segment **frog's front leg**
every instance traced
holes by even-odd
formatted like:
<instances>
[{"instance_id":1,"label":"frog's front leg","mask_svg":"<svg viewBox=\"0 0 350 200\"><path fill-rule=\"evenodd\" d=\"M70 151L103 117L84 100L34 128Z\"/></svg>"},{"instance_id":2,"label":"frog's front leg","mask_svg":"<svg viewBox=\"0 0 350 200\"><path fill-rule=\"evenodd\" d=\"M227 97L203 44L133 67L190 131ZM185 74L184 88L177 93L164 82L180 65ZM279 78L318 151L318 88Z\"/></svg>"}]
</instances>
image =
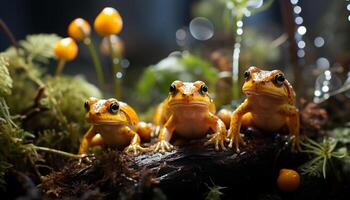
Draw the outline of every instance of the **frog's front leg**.
<instances>
[{"instance_id":1,"label":"frog's front leg","mask_svg":"<svg viewBox=\"0 0 350 200\"><path fill-rule=\"evenodd\" d=\"M132 152L135 157L141 153L146 151L146 149L140 146L141 140L141 139L137 132L136 132L129 127L125 126L123 131L125 131L129 134L127 135L131 135L132 139L131 140L130 145L125 148L124 151L128 153L128 152Z\"/></svg>"},{"instance_id":2,"label":"frog's front leg","mask_svg":"<svg viewBox=\"0 0 350 200\"><path fill-rule=\"evenodd\" d=\"M92 146L92 141L94 137L96 134L96 133L93 126L86 132L86 133L83 137L80 145L78 154L86 154L91 146Z\"/></svg>"},{"instance_id":3,"label":"frog's front leg","mask_svg":"<svg viewBox=\"0 0 350 200\"><path fill-rule=\"evenodd\" d=\"M233 113L231 118L230 127L228 131L228 138L229 144L228 146L229 148L233 148L233 144L234 144L237 152L241 151L239 149L239 147L240 143L244 144L244 142L241 136L240 131L241 126L242 122L243 115L249 112L248 100L246 99Z\"/></svg>"},{"instance_id":4,"label":"frog's front leg","mask_svg":"<svg viewBox=\"0 0 350 200\"><path fill-rule=\"evenodd\" d=\"M160 130L158 137L158 141L153 147L153 151L155 152L159 152L164 153L173 149L174 149L173 145L172 145L168 142L171 140L172 134L175 129L175 121L173 116L171 116L165 124Z\"/></svg>"},{"instance_id":5,"label":"frog's front leg","mask_svg":"<svg viewBox=\"0 0 350 200\"><path fill-rule=\"evenodd\" d=\"M224 144L226 137L226 127L223 121L218 118L218 117L211 113L210 112L208 119L208 123L209 123L211 128L214 132L214 134L208 136L211 138L206 142L205 141L205 145L214 144L215 146L215 150L219 151L221 147L222 150L226 150L226 148Z\"/></svg>"},{"instance_id":6,"label":"frog's front leg","mask_svg":"<svg viewBox=\"0 0 350 200\"><path fill-rule=\"evenodd\" d=\"M287 122L287 126L289 131L289 135L292 136L293 141L292 142L292 151L299 151L301 150L300 143L300 118L299 111L295 106L291 105L284 105L283 107L282 105L280 112L283 114L288 116Z\"/></svg>"}]
</instances>

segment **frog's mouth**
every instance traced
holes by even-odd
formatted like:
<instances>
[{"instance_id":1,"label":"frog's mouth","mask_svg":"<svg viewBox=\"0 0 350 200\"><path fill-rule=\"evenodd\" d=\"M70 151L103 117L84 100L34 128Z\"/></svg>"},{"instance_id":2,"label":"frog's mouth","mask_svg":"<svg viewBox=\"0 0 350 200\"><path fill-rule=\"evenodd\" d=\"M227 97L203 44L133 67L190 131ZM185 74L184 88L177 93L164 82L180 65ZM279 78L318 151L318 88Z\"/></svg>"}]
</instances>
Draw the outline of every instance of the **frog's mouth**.
<instances>
[{"instance_id":1,"label":"frog's mouth","mask_svg":"<svg viewBox=\"0 0 350 200\"><path fill-rule=\"evenodd\" d=\"M281 98L285 97L281 95L281 94L270 91L266 91L262 90L257 91L250 89L246 90L243 90L244 93L248 96L266 96L280 99Z\"/></svg>"},{"instance_id":2,"label":"frog's mouth","mask_svg":"<svg viewBox=\"0 0 350 200\"><path fill-rule=\"evenodd\" d=\"M105 120L95 120L87 119L88 123L95 125L124 125L127 123L123 121Z\"/></svg>"},{"instance_id":3,"label":"frog's mouth","mask_svg":"<svg viewBox=\"0 0 350 200\"><path fill-rule=\"evenodd\" d=\"M208 103L207 102L197 101L184 101L178 100L180 101L174 101L170 103L169 104L170 107L208 107Z\"/></svg>"}]
</instances>

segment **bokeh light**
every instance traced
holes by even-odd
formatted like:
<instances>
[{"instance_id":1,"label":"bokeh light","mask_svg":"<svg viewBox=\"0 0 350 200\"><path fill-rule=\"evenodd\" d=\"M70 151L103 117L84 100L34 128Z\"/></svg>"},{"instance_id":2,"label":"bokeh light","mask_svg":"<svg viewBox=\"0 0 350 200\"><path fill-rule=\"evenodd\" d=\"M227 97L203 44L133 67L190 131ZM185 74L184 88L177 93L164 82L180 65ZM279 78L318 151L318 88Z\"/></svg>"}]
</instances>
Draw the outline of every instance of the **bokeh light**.
<instances>
[{"instance_id":1,"label":"bokeh light","mask_svg":"<svg viewBox=\"0 0 350 200\"><path fill-rule=\"evenodd\" d=\"M196 17L190 22L189 29L191 34L195 39L205 41L203 40L207 40L213 37L214 33L214 27L212 23L206 18L202 17Z\"/></svg>"}]
</instances>

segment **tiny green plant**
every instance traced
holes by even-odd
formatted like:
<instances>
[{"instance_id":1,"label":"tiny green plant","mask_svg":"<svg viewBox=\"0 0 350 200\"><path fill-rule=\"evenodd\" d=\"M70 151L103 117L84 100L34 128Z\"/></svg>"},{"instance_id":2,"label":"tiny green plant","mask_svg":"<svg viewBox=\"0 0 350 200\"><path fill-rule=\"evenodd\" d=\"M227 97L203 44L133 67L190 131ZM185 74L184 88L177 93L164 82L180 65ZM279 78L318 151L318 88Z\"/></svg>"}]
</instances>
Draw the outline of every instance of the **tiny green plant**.
<instances>
[{"instance_id":1,"label":"tiny green plant","mask_svg":"<svg viewBox=\"0 0 350 200\"><path fill-rule=\"evenodd\" d=\"M209 191L206 195L205 199L208 200L220 200L222 195L223 195L223 194L222 190L226 188L227 187L222 187L215 184L212 180L213 179L209 179L211 180L211 185L213 186L209 186L207 183L206 186L208 187Z\"/></svg>"},{"instance_id":2,"label":"tiny green plant","mask_svg":"<svg viewBox=\"0 0 350 200\"><path fill-rule=\"evenodd\" d=\"M306 137L306 141L301 143L304 149L301 151L310 155L312 159L300 167L302 173L307 175L314 176L318 177L323 176L324 179L326 179L329 168L334 171L334 164L336 160L349 158L347 150L345 147L341 148L337 148L338 141L331 137L323 138L322 142L317 142L311 139L307 138Z\"/></svg>"}]
</instances>

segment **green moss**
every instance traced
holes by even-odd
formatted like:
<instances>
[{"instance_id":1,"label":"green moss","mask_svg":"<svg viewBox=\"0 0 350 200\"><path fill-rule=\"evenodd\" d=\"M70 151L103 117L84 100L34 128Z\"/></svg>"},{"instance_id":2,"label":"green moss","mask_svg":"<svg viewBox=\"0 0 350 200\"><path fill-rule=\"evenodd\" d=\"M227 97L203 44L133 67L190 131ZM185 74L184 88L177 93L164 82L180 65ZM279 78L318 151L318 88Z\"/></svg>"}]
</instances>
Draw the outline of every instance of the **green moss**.
<instances>
[{"instance_id":1,"label":"green moss","mask_svg":"<svg viewBox=\"0 0 350 200\"><path fill-rule=\"evenodd\" d=\"M75 77L48 77L45 82L46 84L44 95L40 102L41 105L49 110L41 113L32 119L30 123L34 125L31 128L40 132L37 143L43 146L53 147L69 151L76 151L79 139L89 126L85 120L85 111L83 105L86 99L91 96L99 98L102 96L101 92L93 85L86 82L86 80L79 76Z\"/></svg>"},{"instance_id":2,"label":"green moss","mask_svg":"<svg viewBox=\"0 0 350 200\"><path fill-rule=\"evenodd\" d=\"M5 58L4 56L0 55L0 96L10 95L11 93L12 83L12 79L10 76L8 69L7 70L8 63Z\"/></svg>"}]
</instances>

